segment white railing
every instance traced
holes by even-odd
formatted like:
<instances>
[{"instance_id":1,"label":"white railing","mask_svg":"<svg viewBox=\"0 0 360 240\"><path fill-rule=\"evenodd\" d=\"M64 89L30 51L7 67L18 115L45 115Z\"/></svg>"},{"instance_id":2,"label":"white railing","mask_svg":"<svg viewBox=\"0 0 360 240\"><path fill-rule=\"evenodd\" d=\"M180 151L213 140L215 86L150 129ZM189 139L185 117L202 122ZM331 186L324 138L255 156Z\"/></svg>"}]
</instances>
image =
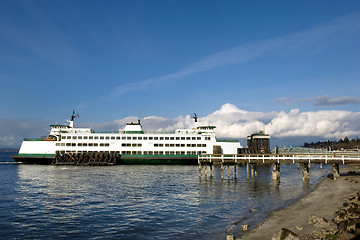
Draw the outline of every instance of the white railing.
<instances>
[{"instance_id":1,"label":"white railing","mask_svg":"<svg viewBox=\"0 0 360 240\"><path fill-rule=\"evenodd\" d=\"M329 161L336 161L345 164L345 162L356 162L360 163L360 154L348 153L340 153L336 153L322 154L271 154L263 155L257 154L259 155L253 154L240 154L228 155L220 154L222 155L210 154L206 154L198 155L198 163L205 162L215 162L234 161L235 164L239 161L247 162L251 163L252 160L265 162L293 162L291 163L309 161L310 164L313 161L324 162L325 164Z\"/></svg>"}]
</instances>

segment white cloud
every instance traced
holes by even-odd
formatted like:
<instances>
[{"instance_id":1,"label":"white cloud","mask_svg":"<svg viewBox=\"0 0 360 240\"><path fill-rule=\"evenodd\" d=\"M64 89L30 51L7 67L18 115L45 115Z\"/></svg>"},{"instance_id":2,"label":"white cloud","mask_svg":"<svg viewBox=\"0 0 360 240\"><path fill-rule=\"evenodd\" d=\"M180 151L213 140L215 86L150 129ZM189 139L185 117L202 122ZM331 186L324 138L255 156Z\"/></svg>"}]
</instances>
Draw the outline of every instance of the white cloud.
<instances>
[{"instance_id":1,"label":"white cloud","mask_svg":"<svg viewBox=\"0 0 360 240\"><path fill-rule=\"evenodd\" d=\"M288 145L291 138L292 144L301 144L310 138L316 141L324 139L339 139L347 136L351 138L360 136L360 112L340 111L336 110L309 112L302 112L298 109L294 109L289 112L253 112L242 110L230 103L226 103L221 108L206 116L198 118L200 123L207 124L211 124L216 126L216 131L218 138L235 138L244 141L247 135L260 130L264 130L271 135L272 138L281 139L282 143ZM20 146L22 137L38 137L47 134L44 130L48 124L33 121L29 122L25 121L0 120L0 147ZM140 120L145 131L160 131L171 132L177 129L190 128L194 127L194 121L190 115L173 118L167 118L159 116L149 116ZM125 118L103 123L95 124L83 124L77 127L92 127L96 130L114 130L123 129L127 122L134 122L138 121L138 117L127 117Z\"/></svg>"},{"instance_id":2,"label":"white cloud","mask_svg":"<svg viewBox=\"0 0 360 240\"><path fill-rule=\"evenodd\" d=\"M245 139L249 134L263 129L273 137L278 138L298 138L300 139L310 137L318 138L338 139L346 136L351 137L360 136L360 112L340 111L336 110L309 112L302 112L298 109L294 109L289 112L253 112L242 110L232 104L226 103L218 110L204 117L199 117L199 122L206 124L211 124L216 126L216 133L219 138L236 138ZM152 116L147 117L141 120L144 130L155 131L174 131L180 128L189 128L194 127L194 122L190 115L169 119L164 117ZM125 127L126 119L113 121L124 125L121 128ZM135 117L131 121L138 121Z\"/></svg>"}]
</instances>

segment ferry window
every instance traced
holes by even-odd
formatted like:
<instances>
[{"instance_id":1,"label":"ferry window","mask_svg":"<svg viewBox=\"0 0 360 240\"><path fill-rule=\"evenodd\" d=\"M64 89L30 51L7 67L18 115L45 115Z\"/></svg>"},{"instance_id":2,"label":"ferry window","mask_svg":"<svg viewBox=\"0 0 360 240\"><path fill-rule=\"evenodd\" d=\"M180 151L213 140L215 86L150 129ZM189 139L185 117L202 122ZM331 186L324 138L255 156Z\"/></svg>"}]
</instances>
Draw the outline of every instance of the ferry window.
<instances>
[{"instance_id":1,"label":"ferry window","mask_svg":"<svg viewBox=\"0 0 360 240\"><path fill-rule=\"evenodd\" d=\"M71 136L67 136L67 139L71 139Z\"/></svg>"},{"instance_id":2,"label":"ferry window","mask_svg":"<svg viewBox=\"0 0 360 240\"><path fill-rule=\"evenodd\" d=\"M138 140L142 140L142 137L138 137Z\"/></svg>"},{"instance_id":3,"label":"ferry window","mask_svg":"<svg viewBox=\"0 0 360 240\"><path fill-rule=\"evenodd\" d=\"M93 143L89 143L89 147L92 147L93 145Z\"/></svg>"},{"instance_id":4,"label":"ferry window","mask_svg":"<svg viewBox=\"0 0 360 240\"><path fill-rule=\"evenodd\" d=\"M202 147L202 145L201 144L197 144L197 147Z\"/></svg>"},{"instance_id":5,"label":"ferry window","mask_svg":"<svg viewBox=\"0 0 360 240\"><path fill-rule=\"evenodd\" d=\"M196 140L196 137L192 137L192 140Z\"/></svg>"},{"instance_id":6,"label":"ferry window","mask_svg":"<svg viewBox=\"0 0 360 240\"><path fill-rule=\"evenodd\" d=\"M143 154L146 155L149 153L146 151L144 151Z\"/></svg>"},{"instance_id":7,"label":"ferry window","mask_svg":"<svg viewBox=\"0 0 360 240\"><path fill-rule=\"evenodd\" d=\"M185 137L181 137L181 140L185 140Z\"/></svg>"},{"instance_id":8,"label":"ferry window","mask_svg":"<svg viewBox=\"0 0 360 240\"><path fill-rule=\"evenodd\" d=\"M171 145L169 144L165 144L165 147L169 147Z\"/></svg>"},{"instance_id":9,"label":"ferry window","mask_svg":"<svg viewBox=\"0 0 360 240\"><path fill-rule=\"evenodd\" d=\"M100 137L96 136L95 135L94 139L98 139Z\"/></svg>"},{"instance_id":10,"label":"ferry window","mask_svg":"<svg viewBox=\"0 0 360 240\"><path fill-rule=\"evenodd\" d=\"M126 143L122 143L122 147L125 147L126 145Z\"/></svg>"},{"instance_id":11,"label":"ferry window","mask_svg":"<svg viewBox=\"0 0 360 240\"><path fill-rule=\"evenodd\" d=\"M138 147L142 147L142 144L140 143L138 143Z\"/></svg>"},{"instance_id":12,"label":"ferry window","mask_svg":"<svg viewBox=\"0 0 360 240\"><path fill-rule=\"evenodd\" d=\"M78 146L82 146L82 143L78 143Z\"/></svg>"},{"instance_id":13,"label":"ferry window","mask_svg":"<svg viewBox=\"0 0 360 240\"><path fill-rule=\"evenodd\" d=\"M180 140L180 137L176 137L176 140Z\"/></svg>"},{"instance_id":14,"label":"ferry window","mask_svg":"<svg viewBox=\"0 0 360 240\"><path fill-rule=\"evenodd\" d=\"M89 139L93 139L93 136L89 136Z\"/></svg>"},{"instance_id":15,"label":"ferry window","mask_svg":"<svg viewBox=\"0 0 360 240\"><path fill-rule=\"evenodd\" d=\"M147 140L149 138L145 137L144 136L144 140Z\"/></svg>"},{"instance_id":16,"label":"ferry window","mask_svg":"<svg viewBox=\"0 0 360 240\"><path fill-rule=\"evenodd\" d=\"M163 151L159 151L159 154L162 155L164 154Z\"/></svg>"},{"instance_id":17,"label":"ferry window","mask_svg":"<svg viewBox=\"0 0 360 240\"><path fill-rule=\"evenodd\" d=\"M176 153L174 151L170 151L170 155L174 155Z\"/></svg>"},{"instance_id":18,"label":"ferry window","mask_svg":"<svg viewBox=\"0 0 360 240\"><path fill-rule=\"evenodd\" d=\"M187 147L191 147L191 144L187 144Z\"/></svg>"},{"instance_id":19,"label":"ferry window","mask_svg":"<svg viewBox=\"0 0 360 240\"><path fill-rule=\"evenodd\" d=\"M82 139L82 136L78 136L78 139Z\"/></svg>"},{"instance_id":20,"label":"ferry window","mask_svg":"<svg viewBox=\"0 0 360 240\"><path fill-rule=\"evenodd\" d=\"M149 154L152 155L153 153L153 151L149 151Z\"/></svg>"},{"instance_id":21,"label":"ferry window","mask_svg":"<svg viewBox=\"0 0 360 240\"><path fill-rule=\"evenodd\" d=\"M179 147L180 147L180 144L177 144L174 146Z\"/></svg>"},{"instance_id":22,"label":"ferry window","mask_svg":"<svg viewBox=\"0 0 360 240\"><path fill-rule=\"evenodd\" d=\"M137 137L134 137L131 139L136 140L137 140Z\"/></svg>"},{"instance_id":23,"label":"ferry window","mask_svg":"<svg viewBox=\"0 0 360 240\"><path fill-rule=\"evenodd\" d=\"M115 137L113 136L112 135L111 140L115 140Z\"/></svg>"},{"instance_id":24,"label":"ferry window","mask_svg":"<svg viewBox=\"0 0 360 240\"><path fill-rule=\"evenodd\" d=\"M117 135L116 140L120 140L120 137L118 136Z\"/></svg>"},{"instance_id":25,"label":"ferry window","mask_svg":"<svg viewBox=\"0 0 360 240\"><path fill-rule=\"evenodd\" d=\"M109 147L110 144L109 143L105 143L105 147Z\"/></svg>"},{"instance_id":26,"label":"ferry window","mask_svg":"<svg viewBox=\"0 0 360 240\"><path fill-rule=\"evenodd\" d=\"M206 147L206 144L202 144L202 147Z\"/></svg>"},{"instance_id":27,"label":"ferry window","mask_svg":"<svg viewBox=\"0 0 360 240\"><path fill-rule=\"evenodd\" d=\"M62 136L62 139L66 139L66 137L64 136Z\"/></svg>"},{"instance_id":28,"label":"ferry window","mask_svg":"<svg viewBox=\"0 0 360 240\"><path fill-rule=\"evenodd\" d=\"M170 140L174 140L174 137L170 137Z\"/></svg>"},{"instance_id":29,"label":"ferry window","mask_svg":"<svg viewBox=\"0 0 360 240\"><path fill-rule=\"evenodd\" d=\"M157 155L160 153L157 151L155 151L154 154Z\"/></svg>"},{"instance_id":30,"label":"ferry window","mask_svg":"<svg viewBox=\"0 0 360 240\"><path fill-rule=\"evenodd\" d=\"M100 139L103 140L104 138L104 136L100 136Z\"/></svg>"},{"instance_id":31,"label":"ferry window","mask_svg":"<svg viewBox=\"0 0 360 240\"><path fill-rule=\"evenodd\" d=\"M186 140L190 140L190 137L186 137Z\"/></svg>"},{"instance_id":32,"label":"ferry window","mask_svg":"<svg viewBox=\"0 0 360 240\"><path fill-rule=\"evenodd\" d=\"M185 151L181 151L181 155L185 155Z\"/></svg>"},{"instance_id":33,"label":"ferry window","mask_svg":"<svg viewBox=\"0 0 360 240\"><path fill-rule=\"evenodd\" d=\"M165 140L169 140L169 137L165 137Z\"/></svg>"},{"instance_id":34,"label":"ferry window","mask_svg":"<svg viewBox=\"0 0 360 240\"><path fill-rule=\"evenodd\" d=\"M85 139L85 140L89 138L86 136L84 136L83 139Z\"/></svg>"},{"instance_id":35,"label":"ferry window","mask_svg":"<svg viewBox=\"0 0 360 240\"><path fill-rule=\"evenodd\" d=\"M159 147L163 147L163 144L159 144Z\"/></svg>"},{"instance_id":36,"label":"ferry window","mask_svg":"<svg viewBox=\"0 0 360 240\"><path fill-rule=\"evenodd\" d=\"M197 140L201 140L201 137L197 137Z\"/></svg>"},{"instance_id":37,"label":"ferry window","mask_svg":"<svg viewBox=\"0 0 360 240\"><path fill-rule=\"evenodd\" d=\"M158 137L154 137L154 140L158 140Z\"/></svg>"},{"instance_id":38,"label":"ferry window","mask_svg":"<svg viewBox=\"0 0 360 240\"><path fill-rule=\"evenodd\" d=\"M61 146L65 146L65 143L61 143Z\"/></svg>"},{"instance_id":39,"label":"ferry window","mask_svg":"<svg viewBox=\"0 0 360 240\"><path fill-rule=\"evenodd\" d=\"M174 147L175 145L174 144L170 144L170 147Z\"/></svg>"},{"instance_id":40,"label":"ferry window","mask_svg":"<svg viewBox=\"0 0 360 240\"><path fill-rule=\"evenodd\" d=\"M60 143L56 143L56 146L60 146Z\"/></svg>"},{"instance_id":41,"label":"ferry window","mask_svg":"<svg viewBox=\"0 0 360 240\"><path fill-rule=\"evenodd\" d=\"M169 151L165 151L165 154L168 155L171 153Z\"/></svg>"},{"instance_id":42,"label":"ferry window","mask_svg":"<svg viewBox=\"0 0 360 240\"><path fill-rule=\"evenodd\" d=\"M153 137L149 137L149 140L153 140Z\"/></svg>"},{"instance_id":43,"label":"ferry window","mask_svg":"<svg viewBox=\"0 0 360 240\"><path fill-rule=\"evenodd\" d=\"M133 142L132 147L137 147L137 145L138 144L134 143Z\"/></svg>"},{"instance_id":44,"label":"ferry window","mask_svg":"<svg viewBox=\"0 0 360 240\"><path fill-rule=\"evenodd\" d=\"M72 143L72 146L75 147L76 145L76 143Z\"/></svg>"},{"instance_id":45,"label":"ferry window","mask_svg":"<svg viewBox=\"0 0 360 240\"><path fill-rule=\"evenodd\" d=\"M181 144L181 147L185 147L185 144Z\"/></svg>"},{"instance_id":46,"label":"ferry window","mask_svg":"<svg viewBox=\"0 0 360 240\"><path fill-rule=\"evenodd\" d=\"M131 137L127 137L127 140L131 140Z\"/></svg>"},{"instance_id":47,"label":"ferry window","mask_svg":"<svg viewBox=\"0 0 360 240\"><path fill-rule=\"evenodd\" d=\"M87 145L87 143L83 143L83 146L86 147Z\"/></svg>"},{"instance_id":48,"label":"ferry window","mask_svg":"<svg viewBox=\"0 0 360 240\"><path fill-rule=\"evenodd\" d=\"M154 147L158 147L160 145L156 143L155 142Z\"/></svg>"},{"instance_id":49,"label":"ferry window","mask_svg":"<svg viewBox=\"0 0 360 240\"><path fill-rule=\"evenodd\" d=\"M109 140L109 136L106 136L105 139L108 140Z\"/></svg>"},{"instance_id":50,"label":"ferry window","mask_svg":"<svg viewBox=\"0 0 360 240\"><path fill-rule=\"evenodd\" d=\"M77 139L77 137L75 136L73 136L72 139Z\"/></svg>"},{"instance_id":51,"label":"ferry window","mask_svg":"<svg viewBox=\"0 0 360 240\"><path fill-rule=\"evenodd\" d=\"M160 140L164 140L164 137L160 137Z\"/></svg>"},{"instance_id":52,"label":"ferry window","mask_svg":"<svg viewBox=\"0 0 360 240\"><path fill-rule=\"evenodd\" d=\"M100 143L100 147L103 147L104 145L104 143Z\"/></svg>"},{"instance_id":53,"label":"ferry window","mask_svg":"<svg viewBox=\"0 0 360 240\"><path fill-rule=\"evenodd\" d=\"M98 145L98 143L94 143L94 146L97 147Z\"/></svg>"}]
</instances>

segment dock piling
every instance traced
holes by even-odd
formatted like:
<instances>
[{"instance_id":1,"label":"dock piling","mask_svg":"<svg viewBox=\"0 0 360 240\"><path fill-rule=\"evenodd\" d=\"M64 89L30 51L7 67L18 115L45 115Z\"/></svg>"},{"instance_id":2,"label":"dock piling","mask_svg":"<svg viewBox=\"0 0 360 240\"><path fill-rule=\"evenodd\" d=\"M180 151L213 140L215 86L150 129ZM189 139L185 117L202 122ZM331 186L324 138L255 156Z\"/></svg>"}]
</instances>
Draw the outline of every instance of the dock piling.
<instances>
[{"instance_id":1,"label":"dock piling","mask_svg":"<svg viewBox=\"0 0 360 240\"><path fill-rule=\"evenodd\" d=\"M309 180L309 164L307 163L303 163L302 166L302 171L303 181Z\"/></svg>"},{"instance_id":2,"label":"dock piling","mask_svg":"<svg viewBox=\"0 0 360 240\"><path fill-rule=\"evenodd\" d=\"M333 179L335 180L339 178L340 176L339 168L339 164L333 164Z\"/></svg>"}]
</instances>

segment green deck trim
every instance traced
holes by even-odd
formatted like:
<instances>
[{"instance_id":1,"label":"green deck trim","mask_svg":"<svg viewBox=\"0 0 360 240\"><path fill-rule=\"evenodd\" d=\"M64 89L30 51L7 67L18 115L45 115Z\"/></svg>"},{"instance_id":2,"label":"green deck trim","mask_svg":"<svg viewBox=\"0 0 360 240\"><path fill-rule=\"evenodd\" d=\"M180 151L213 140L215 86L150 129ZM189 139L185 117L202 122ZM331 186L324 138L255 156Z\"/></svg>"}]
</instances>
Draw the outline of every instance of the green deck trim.
<instances>
[{"instance_id":1,"label":"green deck trim","mask_svg":"<svg viewBox=\"0 0 360 240\"><path fill-rule=\"evenodd\" d=\"M45 137L41 138L25 138L24 141L47 141L43 138L47 138Z\"/></svg>"},{"instance_id":2,"label":"green deck trim","mask_svg":"<svg viewBox=\"0 0 360 240\"><path fill-rule=\"evenodd\" d=\"M222 140L217 140L217 142L239 142L239 140L233 139L220 139Z\"/></svg>"},{"instance_id":3,"label":"green deck trim","mask_svg":"<svg viewBox=\"0 0 360 240\"><path fill-rule=\"evenodd\" d=\"M23 154L17 153L19 154L14 155L18 157L22 157L31 158L29 157L35 158L54 157L57 155L55 154Z\"/></svg>"},{"instance_id":4,"label":"green deck trim","mask_svg":"<svg viewBox=\"0 0 360 240\"><path fill-rule=\"evenodd\" d=\"M127 134L144 134L144 132L142 131L125 131L122 133Z\"/></svg>"}]
</instances>

